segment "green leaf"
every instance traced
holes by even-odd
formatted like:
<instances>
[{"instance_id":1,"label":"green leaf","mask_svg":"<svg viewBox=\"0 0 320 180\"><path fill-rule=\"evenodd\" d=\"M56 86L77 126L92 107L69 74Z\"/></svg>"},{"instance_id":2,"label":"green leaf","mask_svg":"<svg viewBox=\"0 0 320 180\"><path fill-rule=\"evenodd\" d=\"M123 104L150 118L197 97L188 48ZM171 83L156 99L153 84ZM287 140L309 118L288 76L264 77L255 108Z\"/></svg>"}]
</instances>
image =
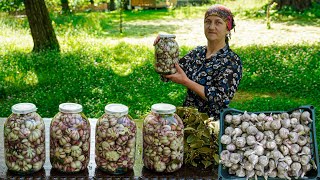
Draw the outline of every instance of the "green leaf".
<instances>
[{"instance_id":1,"label":"green leaf","mask_svg":"<svg viewBox=\"0 0 320 180\"><path fill-rule=\"evenodd\" d=\"M201 113L201 118L203 121L208 119L210 117L205 113Z\"/></svg>"},{"instance_id":2,"label":"green leaf","mask_svg":"<svg viewBox=\"0 0 320 180\"><path fill-rule=\"evenodd\" d=\"M191 134L187 137L187 143L191 143L195 141L197 138L195 135Z\"/></svg>"},{"instance_id":3,"label":"green leaf","mask_svg":"<svg viewBox=\"0 0 320 180\"><path fill-rule=\"evenodd\" d=\"M193 161L191 161L191 164L195 167L197 167L197 163Z\"/></svg>"},{"instance_id":4,"label":"green leaf","mask_svg":"<svg viewBox=\"0 0 320 180\"><path fill-rule=\"evenodd\" d=\"M210 133L208 129L205 129L202 135L207 138L211 138L211 137Z\"/></svg>"},{"instance_id":5,"label":"green leaf","mask_svg":"<svg viewBox=\"0 0 320 180\"><path fill-rule=\"evenodd\" d=\"M205 127L203 123L200 123L197 128L197 130L203 130Z\"/></svg>"},{"instance_id":6,"label":"green leaf","mask_svg":"<svg viewBox=\"0 0 320 180\"><path fill-rule=\"evenodd\" d=\"M191 146L189 147L194 148L199 148L203 146L204 142L203 140L198 140L193 143L189 145Z\"/></svg>"},{"instance_id":7,"label":"green leaf","mask_svg":"<svg viewBox=\"0 0 320 180\"><path fill-rule=\"evenodd\" d=\"M219 164L219 155L218 154L214 154L214 159L217 164Z\"/></svg>"},{"instance_id":8,"label":"green leaf","mask_svg":"<svg viewBox=\"0 0 320 180\"><path fill-rule=\"evenodd\" d=\"M193 128L191 127L188 127L184 128L184 131L197 131Z\"/></svg>"},{"instance_id":9,"label":"green leaf","mask_svg":"<svg viewBox=\"0 0 320 180\"><path fill-rule=\"evenodd\" d=\"M191 150L193 151L189 151L191 152L184 155L184 160L186 164L190 164L192 160L193 161L195 159L196 155L196 151L195 150Z\"/></svg>"},{"instance_id":10,"label":"green leaf","mask_svg":"<svg viewBox=\"0 0 320 180\"><path fill-rule=\"evenodd\" d=\"M211 164L212 166L212 162L208 161L203 161L205 160L201 161L204 165L205 167L206 168L210 166Z\"/></svg>"},{"instance_id":11,"label":"green leaf","mask_svg":"<svg viewBox=\"0 0 320 180\"><path fill-rule=\"evenodd\" d=\"M202 147L198 149L198 152L201 153L207 154L213 151L213 150L207 147Z\"/></svg>"}]
</instances>

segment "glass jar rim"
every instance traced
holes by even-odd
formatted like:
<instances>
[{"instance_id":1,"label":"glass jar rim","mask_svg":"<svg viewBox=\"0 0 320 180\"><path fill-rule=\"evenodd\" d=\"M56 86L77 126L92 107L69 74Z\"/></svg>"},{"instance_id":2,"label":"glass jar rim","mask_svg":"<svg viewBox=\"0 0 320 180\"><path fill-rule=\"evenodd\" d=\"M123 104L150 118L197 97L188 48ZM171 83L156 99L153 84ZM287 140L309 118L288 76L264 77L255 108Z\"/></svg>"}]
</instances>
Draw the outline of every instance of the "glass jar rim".
<instances>
[{"instance_id":1,"label":"glass jar rim","mask_svg":"<svg viewBox=\"0 0 320 180\"><path fill-rule=\"evenodd\" d=\"M152 112L159 114L171 114L175 113L176 109L176 107L174 105L166 103L156 103L158 104L153 104L151 107Z\"/></svg>"},{"instance_id":2,"label":"glass jar rim","mask_svg":"<svg viewBox=\"0 0 320 180\"><path fill-rule=\"evenodd\" d=\"M113 104L109 104L105 106L105 113L110 114L116 114L127 115L128 113L128 107L126 105L115 103L111 103Z\"/></svg>"},{"instance_id":3,"label":"glass jar rim","mask_svg":"<svg viewBox=\"0 0 320 180\"><path fill-rule=\"evenodd\" d=\"M82 112L83 108L82 105L75 103L63 103L59 105L59 111L65 113L77 113Z\"/></svg>"},{"instance_id":4,"label":"glass jar rim","mask_svg":"<svg viewBox=\"0 0 320 180\"><path fill-rule=\"evenodd\" d=\"M159 34L159 37L162 38L176 38L176 35L172 34Z\"/></svg>"},{"instance_id":5,"label":"glass jar rim","mask_svg":"<svg viewBox=\"0 0 320 180\"><path fill-rule=\"evenodd\" d=\"M13 113L18 114L25 114L33 112L35 112L37 109L36 105L32 103L19 103L14 105L13 105L11 109Z\"/></svg>"}]
</instances>

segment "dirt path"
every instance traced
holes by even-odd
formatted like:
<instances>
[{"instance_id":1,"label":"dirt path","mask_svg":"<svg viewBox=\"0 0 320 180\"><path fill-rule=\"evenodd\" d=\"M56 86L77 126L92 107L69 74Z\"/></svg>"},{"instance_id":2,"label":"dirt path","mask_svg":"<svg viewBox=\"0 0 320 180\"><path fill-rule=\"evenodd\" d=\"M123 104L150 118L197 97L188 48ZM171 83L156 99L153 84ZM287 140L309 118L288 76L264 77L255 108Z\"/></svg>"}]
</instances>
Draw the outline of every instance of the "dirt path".
<instances>
[{"instance_id":1,"label":"dirt path","mask_svg":"<svg viewBox=\"0 0 320 180\"><path fill-rule=\"evenodd\" d=\"M288 25L284 23L271 23L272 29L267 29L265 21L244 20L236 19L236 32L232 32L232 38L230 42L230 46L243 46L259 44L262 45L279 44L300 44L306 42L311 43L320 42L320 27L311 26L293 25ZM176 20L172 20L146 21L134 22L135 25L147 26L154 25L169 26L173 26L178 27L166 33L172 33L177 35L176 39L180 45L194 46L204 44L206 44L206 40L203 34L203 20L199 18L200 19ZM123 38L127 42L142 44L140 43L151 45L156 35L156 34L152 35L149 35L142 38ZM128 23L124 26L129 26L133 24ZM161 29L158 31L161 32Z\"/></svg>"}]
</instances>

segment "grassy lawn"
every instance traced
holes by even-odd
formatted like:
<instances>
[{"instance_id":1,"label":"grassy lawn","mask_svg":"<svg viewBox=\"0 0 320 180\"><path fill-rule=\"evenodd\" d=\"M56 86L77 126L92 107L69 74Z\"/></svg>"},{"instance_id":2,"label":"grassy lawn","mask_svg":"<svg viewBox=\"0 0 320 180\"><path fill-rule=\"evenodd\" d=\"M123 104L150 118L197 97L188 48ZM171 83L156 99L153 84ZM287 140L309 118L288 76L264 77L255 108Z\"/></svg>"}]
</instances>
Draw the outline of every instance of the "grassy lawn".
<instances>
[{"instance_id":1,"label":"grassy lawn","mask_svg":"<svg viewBox=\"0 0 320 180\"><path fill-rule=\"evenodd\" d=\"M151 105L155 103L164 102L180 106L183 102L186 90L182 86L172 83L162 83L153 68L154 50L151 43L139 45L131 42L143 42L145 38L152 39L161 31L178 33L177 29L184 28L173 24L160 24L165 21L201 18L206 7L188 7L172 10L162 9L158 10L128 11L124 14L126 31L122 34L119 33L119 12L103 13L78 13L67 17L52 13L52 18L62 51L61 53L50 52L35 54L30 54L33 44L26 19L0 14L0 117L6 117L10 115L12 105L21 102L31 102L37 105L39 114L43 117L53 117L58 111L58 104L66 102L75 102L83 105L85 114L91 118L98 118L103 114L104 106L109 103L122 103L130 107L130 116L136 119L142 119L150 110ZM320 114L320 95L317 90L320 86L320 43L282 43L272 42L267 45L254 45L236 46L232 49L239 54L243 61L244 70L243 77L238 91L230 106L241 110L254 111L273 111L288 110L302 105L313 104L316 108L316 113ZM233 7L239 19L254 16L254 13L247 13L250 9L258 10L264 7L262 3L253 4L249 7L232 4L233 0L229 5ZM194 47L187 44L181 46L181 56L186 53ZM294 20L303 24L309 16L305 15L302 19L297 18ZM320 130L320 125L317 121L317 129ZM255 16L261 21L263 17ZM144 25L145 22L155 22ZM315 16L314 21L318 21Z\"/></svg>"}]
</instances>

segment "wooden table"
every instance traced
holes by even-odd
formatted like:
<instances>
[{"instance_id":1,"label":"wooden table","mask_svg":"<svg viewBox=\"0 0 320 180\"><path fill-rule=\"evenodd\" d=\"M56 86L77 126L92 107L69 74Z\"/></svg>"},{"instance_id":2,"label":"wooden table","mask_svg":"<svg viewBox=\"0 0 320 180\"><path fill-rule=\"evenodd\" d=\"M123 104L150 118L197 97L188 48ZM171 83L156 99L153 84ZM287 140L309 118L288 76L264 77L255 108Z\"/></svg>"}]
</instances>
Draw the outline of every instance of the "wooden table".
<instances>
[{"instance_id":1,"label":"wooden table","mask_svg":"<svg viewBox=\"0 0 320 180\"><path fill-rule=\"evenodd\" d=\"M0 118L0 179L78 179L144 179L150 179L154 180L159 179L163 180L170 179L210 179L217 179L217 170L208 168L208 169L197 168L195 167L184 166L179 170L173 173L158 173L150 171L143 167L142 156L142 130L141 132L142 123L137 120L138 131L136 153L136 158L134 168L134 170L122 175L110 175L105 173L101 171L96 168L95 160L95 137L95 128L97 119L89 118L90 123L91 127L90 161L87 169L81 172L73 174L68 174L59 172L51 167L49 156L49 138L50 126L51 118L43 118L45 123L46 133L46 160L44 166L40 171L30 175L22 176L17 175L7 170L5 163L4 156L3 130L4 126L5 118Z\"/></svg>"}]
</instances>

